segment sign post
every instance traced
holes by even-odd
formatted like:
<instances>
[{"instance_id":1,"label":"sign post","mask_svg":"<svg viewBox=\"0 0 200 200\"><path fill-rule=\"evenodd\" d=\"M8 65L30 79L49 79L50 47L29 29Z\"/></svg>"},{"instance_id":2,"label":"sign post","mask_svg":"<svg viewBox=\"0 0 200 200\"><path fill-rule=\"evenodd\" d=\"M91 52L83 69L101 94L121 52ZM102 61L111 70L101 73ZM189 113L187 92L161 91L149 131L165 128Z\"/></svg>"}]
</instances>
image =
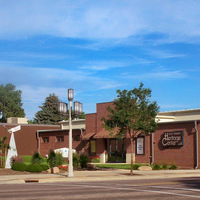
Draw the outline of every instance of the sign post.
<instances>
[{"instance_id":1,"label":"sign post","mask_svg":"<svg viewBox=\"0 0 200 200\"><path fill-rule=\"evenodd\" d=\"M5 168L11 168L11 162L10 164L11 159L13 156L17 156L18 154L17 155L17 150L14 136L14 132L21 130L21 125L18 126L13 128L12 127L9 131L8 129L8 132L11 133L10 144L9 142L10 149L8 150L8 154L7 156Z\"/></svg>"}]
</instances>

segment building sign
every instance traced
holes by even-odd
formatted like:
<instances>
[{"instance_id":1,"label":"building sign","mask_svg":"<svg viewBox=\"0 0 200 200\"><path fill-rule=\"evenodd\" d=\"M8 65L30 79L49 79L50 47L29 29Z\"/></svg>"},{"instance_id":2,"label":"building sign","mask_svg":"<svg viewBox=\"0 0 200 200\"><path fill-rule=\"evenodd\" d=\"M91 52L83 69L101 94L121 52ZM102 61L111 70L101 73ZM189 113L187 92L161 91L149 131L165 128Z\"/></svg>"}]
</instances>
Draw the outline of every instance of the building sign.
<instances>
[{"instance_id":1,"label":"building sign","mask_svg":"<svg viewBox=\"0 0 200 200\"><path fill-rule=\"evenodd\" d=\"M165 147L178 147L183 146L183 131L176 131L172 132L165 132L162 139L162 145Z\"/></svg>"},{"instance_id":2,"label":"building sign","mask_svg":"<svg viewBox=\"0 0 200 200\"><path fill-rule=\"evenodd\" d=\"M139 137L137 138L136 147L136 153L142 155L144 154L144 137Z\"/></svg>"}]
</instances>

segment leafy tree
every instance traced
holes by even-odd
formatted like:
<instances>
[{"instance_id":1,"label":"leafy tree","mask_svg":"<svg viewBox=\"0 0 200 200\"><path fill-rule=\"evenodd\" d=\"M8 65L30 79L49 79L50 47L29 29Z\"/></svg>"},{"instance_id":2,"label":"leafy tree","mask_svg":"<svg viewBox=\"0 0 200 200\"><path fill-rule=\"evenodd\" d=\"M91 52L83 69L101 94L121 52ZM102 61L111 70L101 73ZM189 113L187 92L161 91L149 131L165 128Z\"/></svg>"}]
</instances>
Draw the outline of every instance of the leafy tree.
<instances>
[{"instance_id":1,"label":"leafy tree","mask_svg":"<svg viewBox=\"0 0 200 200\"><path fill-rule=\"evenodd\" d=\"M63 116L59 114L58 110L58 106L59 100L57 96L54 95L56 94L50 94L47 98L46 96L45 104L44 102L42 106L38 107L42 109L41 110L37 112L34 119L34 123L43 124L58 124L58 122L63 120L64 118Z\"/></svg>"},{"instance_id":2,"label":"leafy tree","mask_svg":"<svg viewBox=\"0 0 200 200\"><path fill-rule=\"evenodd\" d=\"M140 83L139 88L135 88L129 91L125 90L121 91L117 90L118 95L113 104L113 108L108 107L108 115L106 118L102 118L104 125L103 125L107 130L111 131L111 136L115 131L116 137L123 138L128 134L131 144L131 170L130 174L133 175L133 143L135 138L140 134L146 134L155 132L157 127L157 123L155 122L155 118L159 110L157 103L156 101L150 102L151 94L151 90L148 88L143 88L143 83Z\"/></svg>"},{"instance_id":3,"label":"leafy tree","mask_svg":"<svg viewBox=\"0 0 200 200\"><path fill-rule=\"evenodd\" d=\"M0 149L2 154L1 155L0 162L0 166L3 167L4 167L4 162L3 155L5 154L6 157L6 153L9 148L11 148L8 146L10 145L5 142L7 138L6 134L5 136L3 136L0 140Z\"/></svg>"},{"instance_id":4,"label":"leafy tree","mask_svg":"<svg viewBox=\"0 0 200 200\"><path fill-rule=\"evenodd\" d=\"M1 119L0 118L0 122L6 122L6 119L9 117L25 117L24 109L22 108L21 97L22 92L20 90L16 90L16 88L13 84L9 83L10 84L2 85L4 84L0 85L0 113L4 114L3 115Z\"/></svg>"}]
</instances>

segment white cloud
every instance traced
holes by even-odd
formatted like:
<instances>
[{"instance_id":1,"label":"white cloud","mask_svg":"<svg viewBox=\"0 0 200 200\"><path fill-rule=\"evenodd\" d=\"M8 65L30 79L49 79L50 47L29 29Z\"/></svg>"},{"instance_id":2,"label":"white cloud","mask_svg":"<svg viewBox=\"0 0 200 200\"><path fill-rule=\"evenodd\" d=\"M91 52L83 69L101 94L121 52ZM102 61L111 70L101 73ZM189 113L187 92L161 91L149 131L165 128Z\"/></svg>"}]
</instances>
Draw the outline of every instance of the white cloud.
<instances>
[{"instance_id":1,"label":"white cloud","mask_svg":"<svg viewBox=\"0 0 200 200\"><path fill-rule=\"evenodd\" d=\"M155 58L162 59L176 58L180 58L186 56L183 54L179 54L168 51L156 50L150 50L149 49L148 54L154 56Z\"/></svg>"},{"instance_id":2,"label":"white cloud","mask_svg":"<svg viewBox=\"0 0 200 200\"><path fill-rule=\"evenodd\" d=\"M140 1L134 0L113 0L109 1L103 0L99 0L95 1L91 0L68 1L60 0L57 1L49 0L40 1L36 0L25 1L27 0L15 1L9 0L0 2L0 38L24 38L30 36L45 34L54 36L80 38L113 38L117 39L122 38L127 38L133 36L155 33L165 34L169 39L179 41L191 41L191 38L200 36L200 9L199 2L195 0L186 0L182 1L174 0L168 0L164 1L158 0L151 1L147 0Z\"/></svg>"},{"instance_id":3,"label":"white cloud","mask_svg":"<svg viewBox=\"0 0 200 200\"><path fill-rule=\"evenodd\" d=\"M107 60L103 61L103 60L101 61L97 60L95 61L91 61L85 62L87 63L83 66L79 67L79 69L89 70L96 71L103 71L108 70L114 68L118 68L125 67L133 63L130 62L132 61L121 61L121 60L117 62L118 61L105 61Z\"/></svg>"},{"instance_id":4,"label":"white cloud","mask_svg":"<svg viewBox=\"0 0 200 200\"><path fill-rule=\"evenodd\" d=\"M181 103L177 104L164 104L162 103L158 106L161 106L159 107L163 109L159 112L169 111L182 110L188 108L188 105L184 104L179 104Z\"/></svg>"},{"instance_id":5,"label":"white cloud","mask_svg":"<svg viewBox=\"0 0 200 200\"><path fill-rule=\"evenodd\" d=\"M128 75L128 73L124 73L122 76L125 78L140 80L149 80L147 79L156 80L163 80L178 79L182 79L187 77L187 74L179 70L169 71L171 70L161 70L163 71L159 71L149 72L141 74L133 75L129 73Z\"/></svg>"}]
</instances>

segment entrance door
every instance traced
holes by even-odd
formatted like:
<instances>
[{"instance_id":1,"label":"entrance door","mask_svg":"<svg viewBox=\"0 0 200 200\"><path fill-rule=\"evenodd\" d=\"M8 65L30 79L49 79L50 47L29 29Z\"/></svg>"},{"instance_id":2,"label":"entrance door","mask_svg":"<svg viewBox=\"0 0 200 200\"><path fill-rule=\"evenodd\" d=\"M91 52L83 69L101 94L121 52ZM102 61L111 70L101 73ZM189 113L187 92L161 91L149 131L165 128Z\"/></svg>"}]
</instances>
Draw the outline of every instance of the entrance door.
<instances>
[{"instance_id":1,"label":"entrance door","mask_svg":"<svg viewBox=\"0 0 200 200\"><path fill-rule=\"evenodd\" d=\"M108 153L108 162L113 163L125 163L126 161L126 152L124 150L124 139L108 139L108 149L107 147Z\"/></svg>"}]
</instances>

